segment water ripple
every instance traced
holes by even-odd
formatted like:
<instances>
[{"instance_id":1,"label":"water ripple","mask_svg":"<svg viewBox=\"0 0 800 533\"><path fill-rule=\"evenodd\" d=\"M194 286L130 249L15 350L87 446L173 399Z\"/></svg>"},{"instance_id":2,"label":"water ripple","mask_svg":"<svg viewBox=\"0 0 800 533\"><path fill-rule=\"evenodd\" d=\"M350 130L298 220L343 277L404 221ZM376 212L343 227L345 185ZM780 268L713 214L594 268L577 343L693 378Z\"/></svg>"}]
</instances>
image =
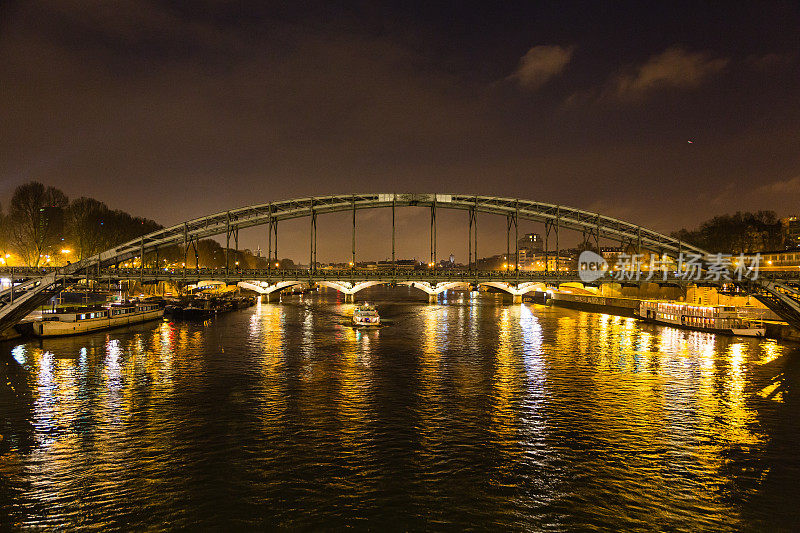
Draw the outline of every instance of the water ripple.
<instances>
[{"instance_id":1,"label":"water ripple","mask_svg":"<svg viewBox=\"0 0 800 533\"><path fill-rule=\"evenodd\" d=\"M159 528L460 529L560 530L567 529L788 529L800 523L800 499L793 488L800 473L800 427L794 390L800 380L796 348L769 340L746 340L639 324L630 319L529 305L505 305L493 294L471 300L452 293L444 306L383 299L379 289L370 294L389 325L375 331L355 331L347 323L353 305L320 296L233 313L205 325L165 321L95 335L6 346L0 369L0 527L122 530Z\"/></svg>"}]
</instances>

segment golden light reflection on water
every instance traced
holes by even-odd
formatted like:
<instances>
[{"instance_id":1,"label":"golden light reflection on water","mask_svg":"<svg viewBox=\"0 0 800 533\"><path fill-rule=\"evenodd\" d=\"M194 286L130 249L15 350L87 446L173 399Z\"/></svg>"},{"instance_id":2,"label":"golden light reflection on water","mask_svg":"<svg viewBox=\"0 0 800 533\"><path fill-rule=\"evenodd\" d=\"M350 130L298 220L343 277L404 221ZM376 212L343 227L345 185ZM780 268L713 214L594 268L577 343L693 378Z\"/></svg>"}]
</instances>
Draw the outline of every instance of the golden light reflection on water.
<instances>
[{"instance_id":1,"label":"golden light reflection on water","mask_svg":"<svg viewBox=\"0 0 800 533\"><path fill-rule=\"evenodd\" d=\"M261 418L268 428L282 417L287 407L288 396L287 391L287 381L284 377L286 369L286 363L284 351L285 345L285 328L286 312L284 307L279 304L262 303L260 297L249 323L250 337L248 345L257 357L256 361L260 366L263 378L262 393L258 399L263 413Z\"/></svg>"},{"instance_id":2,"label":"golden light reflection on water","mask_svg":"<svg viewBox=\"0 0 800 533\"><path fill-rule=\"evenodd\" d=\"M341 340L341 359L335 374L338 388L334 404L340 428L338 434L340 442L351 454L361 453L369 444L362 436L367 433L365 429L369 419L370 404L370 372L371 345L379 335L379 330L365 330L357 329L348 324L340 325Z\"/></svg>"},{"instance_id":3,"label":"golden light reflection on water","mask_svg":"<svg viewBox=\"0 0 800 533\"><path fill-rule=\"evenodd\" d=\"M515 440L514 436L518 411L510 408L515 395L519 393L521 388L521 367L518 363L524 355L514 345L512 340L510 310L506 306L500 313L495 366L495 371L492 382L494 390L494 405L491 413L492 425L500 442L508 443ZM520 307L515 307L516 312Z\"/></svg>"},{"instance_id":4,"label":"golden light reflection on water","mask_svg":"<svg viewBox=\"0 0 800 533\"><path fill-rule=\"evenodd\" d=\"M391 443L390 451L409 444L417 460L405 466L420 469L419 477L434 476L449 452L461 463L490 449L495 463L484 469L492 486L531 483L516 478L520 472L540 468L569 470L571 479L601 479L642 508L684 505L692 490L714 512L734 513L714 491L726 472L729 451L762 447L769 436L758 432L761 402L779 406L783 401L781 363L790 348L774 341L733 338L640 324L632 319L525 305L420 305L378 330L360 331L349 326L350 304L318 308L306 303L293 306L260 303L232 330L164 321L139 330L54 342L20 344L11 350L13 361L29 375L34 458L21 476L30 476L30 498L65 494L75 497L71 478L84 457L100 463L103 475L119 475L132 453L119 443L145 443L149 453L168 457L180 439L181 415L205 428L190 401L203 401L202 395L236 369L233 389L246 391L221 396L221 405L204 413L235 409L258 417L258 438L274 442L296 439L324 440L346 458L368 488L378 482L356 466L381 455L376 443L391 436L374 432L382 414L408 413L407 441ZM587 481L577 506L608 497L601 486ZM138 466L156 479L161 473L157 460ZM559 501L550 486L536 501ZM337 460L324 448L313 451L331 462ZM454 440L475 455L453 452ZM532 505L531 498L517 496L514 505ZM610 504L611 513L632 512ZM11 449L23 461L25 453ZM457 477L460 470L442 474Z\"/></svg>"},{"instance_id":5,"label":"golden light reflection on water","mask_svg":"<svg viewBox=\"0 0 800 533\"><path fill-rule=\"evenodd\" d=\"M422 348L420 356L420 376L419 395L420 399L419 420L420 444L421 452L426 460L430 460L435 451L441 444L443 436L440 430L441 424L441 382L445 370L443 366L443 352L448 347L446 342L447 326L451 317L446 314L454 310L439 306L429 306L421 309L422 337ZM464 317L463 306L457 313L459 327L463 324Z\"/></svg>"}]
</instances>

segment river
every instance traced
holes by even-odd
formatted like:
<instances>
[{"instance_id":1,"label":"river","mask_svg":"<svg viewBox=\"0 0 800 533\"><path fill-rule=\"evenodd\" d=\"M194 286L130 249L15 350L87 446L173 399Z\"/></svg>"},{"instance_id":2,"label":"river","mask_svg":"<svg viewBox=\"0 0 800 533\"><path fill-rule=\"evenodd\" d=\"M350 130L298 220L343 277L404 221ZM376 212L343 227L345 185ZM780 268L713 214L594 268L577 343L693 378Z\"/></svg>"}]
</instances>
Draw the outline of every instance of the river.
<instances>
[{"instance_id":1,"label":"river","mask_svg":"<svg viewBox=\"0 0 800 533\"><path fill-rule=\"evenodd\" d=\"M361 529L388 530L495 529L547 531L598 529L718 530L795 529L800 523L800 365L797 345L664 328L621 317L527 304L505 305L499 295L450 292L437 306L424 303L412 289L384 289L365 292L387 323L378 330L353 330L349 316L354 308L328 292L226 314L204 324L166 320L73 338L7 343L0 350L0 526L103 530L182 529Z\"/></svg>"}]
</instances>

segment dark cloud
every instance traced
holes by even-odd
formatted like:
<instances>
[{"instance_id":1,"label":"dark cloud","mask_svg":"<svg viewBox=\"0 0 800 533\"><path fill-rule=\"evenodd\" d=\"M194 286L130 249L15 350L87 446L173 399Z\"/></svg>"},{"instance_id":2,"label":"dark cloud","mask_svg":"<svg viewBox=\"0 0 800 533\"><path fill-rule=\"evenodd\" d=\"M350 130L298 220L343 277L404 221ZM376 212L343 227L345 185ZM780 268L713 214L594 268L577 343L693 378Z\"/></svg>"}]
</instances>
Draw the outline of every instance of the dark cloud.
<instances>
[{"instance_id":1,"label":"dark cloud","mask_svg":"<svg viewBox=\"0 0 800 533\"><path fill-rule=\"evenodd\" d=\"M539 45L531 48L520 60L519 66L507 79L517 82L521 87L531 90L537 89L549 80L562 72L572 58L574 47L565 47L554 45Z\"/></svg>"},{"instance_id":2,"label":"dark cloud","mask_svg":"<svg viewBox=\"0 0 800 533\"><path fill-rule=\"evenodd\" d=\"M672 47L659 54L653 56L629 73L619 75L613 81L613 89L616 95L621 98L638 98L654 90L667 89L688 89L695 88L723 70L730 61L726 58L716 57L708 52L691 52L679 47Z\"/></svg>"}]
</instances>

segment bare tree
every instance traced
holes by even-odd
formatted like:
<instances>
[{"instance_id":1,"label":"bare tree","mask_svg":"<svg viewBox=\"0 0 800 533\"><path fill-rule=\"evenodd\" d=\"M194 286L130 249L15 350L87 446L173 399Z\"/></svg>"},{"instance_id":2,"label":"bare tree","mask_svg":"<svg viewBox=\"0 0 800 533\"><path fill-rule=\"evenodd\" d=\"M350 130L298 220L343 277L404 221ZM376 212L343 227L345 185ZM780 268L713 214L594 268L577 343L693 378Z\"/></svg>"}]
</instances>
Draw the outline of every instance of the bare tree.
<instances>
[{"instance_id":1,"label":"bare tree","mask_svg":"<svg viewBox=\"0 0 800 533\"><path fill-rule=\"evenodd\" d=\"M14 247L25 263L31 266L38 266L43 256L59 243L64 226L63 211L69 202L66 195L61 191L53 187L46 187L38 182L30 182L17 187L11 200L9 211L11 240Z\"/></svg>"},{"instance_id":2,"label":"bare tree","mask_svg":"<svg viewBox=\"0 0 800 533\"><path fill-rule=\"evenodd\" d=\"M10 217L4 214L1 204L0 207L0 257L4 260L10 249L11 244L10 233Z\"/></svg>"},{"instance_id":3,"label":"bare tree","mask_svg":"<svg viewBox=\"0 0 800 533\"><path fill-rule=\"evenodd\" d=\"M66 222L69 240L75 249L77 259L82 260L99 252L105 243L104 226L104 216L109 210L105 204L92 198L82 197L72 201L67 210Z\"/></svg>"}]
</instances>

